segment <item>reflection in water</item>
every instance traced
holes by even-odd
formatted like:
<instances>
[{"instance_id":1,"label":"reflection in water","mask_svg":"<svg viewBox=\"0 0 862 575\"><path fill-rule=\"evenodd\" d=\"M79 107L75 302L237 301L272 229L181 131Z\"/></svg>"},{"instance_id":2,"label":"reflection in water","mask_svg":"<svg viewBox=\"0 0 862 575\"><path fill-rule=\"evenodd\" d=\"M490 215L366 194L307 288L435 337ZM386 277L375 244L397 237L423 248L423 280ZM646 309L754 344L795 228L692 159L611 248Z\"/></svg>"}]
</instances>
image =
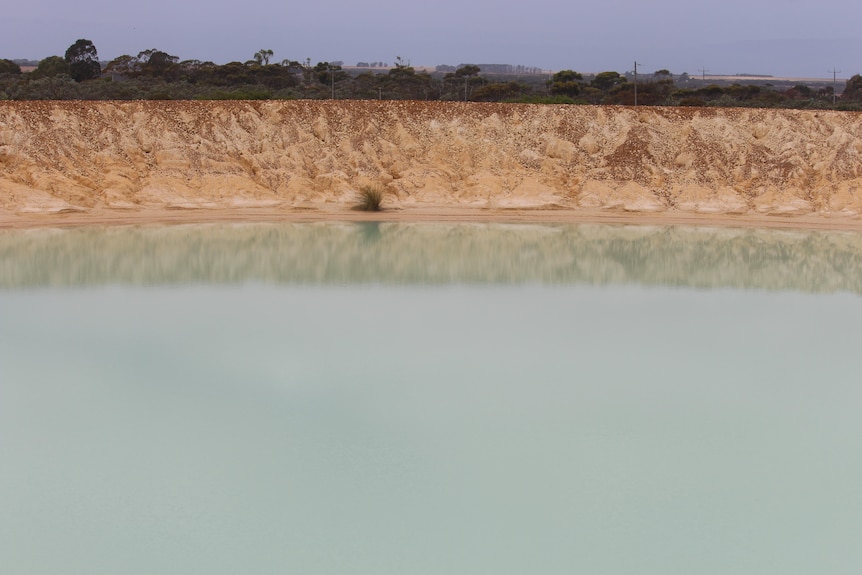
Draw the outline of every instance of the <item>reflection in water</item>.
<instances>
[{"instance_id":1,"label":"reflection in water","mask_svg":"<svg viewBox=\"0 0 862 575\"><path fill-rule=\"evenodd\" d=\"M617 284L668 285L705 288L726 287L813 292L847 291L862 294L862 235L848 232L791 231L592 225L567 225L324 223L320 224L260 224L17 231L0 232L0 288L118 284L232 283L250 282L334 284L355 283L413 283L432 284L465 283Z\"/></svg>"},{"instance_id":2,"label":"reflection in water","mask_svg":"<svg viewBox=\"0 0 862 575\"><path fill-rule=\"evenodd\" d=\"M93 575L277 574L570 574L756 573L858 575L862 557L858 541L862 476L858 333L862 324L857 235L590 226L316 224L105 229L0 234L0 404L0 564L2 573ZM679 285L756 287L778 290L686 289Z\"/></svg>"}]
</instances>

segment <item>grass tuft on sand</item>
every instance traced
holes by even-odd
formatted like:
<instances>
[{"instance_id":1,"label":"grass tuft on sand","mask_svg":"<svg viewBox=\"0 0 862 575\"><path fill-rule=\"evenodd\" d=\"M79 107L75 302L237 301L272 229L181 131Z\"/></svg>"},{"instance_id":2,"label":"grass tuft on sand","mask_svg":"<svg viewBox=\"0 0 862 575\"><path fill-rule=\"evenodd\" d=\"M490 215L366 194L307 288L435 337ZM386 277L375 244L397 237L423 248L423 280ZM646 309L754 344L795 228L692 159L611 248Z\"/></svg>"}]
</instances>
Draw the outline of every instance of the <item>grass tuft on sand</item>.
<instances>
[{"instance_id":1,"label":"grass tuft on sand","mask_svg":"<svg viewBox=\"0 0 862 575\"><path fill-rule=\"evenodd\" d=\"M365 186L360 189L358 193L358 202L354 207L355 210L362 211L375 212L382 211L382 203L384 195L384 192L382 188L371 186Z\"/></svg>"}]
</instances>

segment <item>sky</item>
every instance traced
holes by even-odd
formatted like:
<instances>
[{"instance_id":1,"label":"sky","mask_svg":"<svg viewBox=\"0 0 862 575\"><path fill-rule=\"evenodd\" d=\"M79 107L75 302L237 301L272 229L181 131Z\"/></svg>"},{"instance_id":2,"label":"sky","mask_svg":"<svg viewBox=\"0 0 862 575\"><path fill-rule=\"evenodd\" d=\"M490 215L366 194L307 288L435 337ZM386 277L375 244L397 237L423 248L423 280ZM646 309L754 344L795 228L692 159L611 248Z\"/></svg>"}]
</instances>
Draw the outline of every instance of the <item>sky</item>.
<instances>
[{"instance_id":1,"label":"sky","mask_svg":"<svg viewBox=\"0 0 862 575\"><path fill-rule=\"evenodd\" d=\"M273 60L343 61L348 66L360 61L394 62L397 55L414 66L497 63L536 67L548 70L572 69L582 72L629 71L637 60L639 72L648 73L665 68L675 74L760 74L784 77L827 78L836 70L840 79L862 72L862 1L842 0L828 4L803 0L729 0L701 2L690 0L603 0L588 2L534 0L509 6L487 0L419 2L332 0L297 2L258 0L249 4L222 0L152 0L132 3L125 0L36 0L6 3L0 23L0 58L38 59L61 54L80 37L92 40L102 61L155 48L179 57L224 63L250 60L259 49L273 49Z\"/></svg>"}]
</instances>

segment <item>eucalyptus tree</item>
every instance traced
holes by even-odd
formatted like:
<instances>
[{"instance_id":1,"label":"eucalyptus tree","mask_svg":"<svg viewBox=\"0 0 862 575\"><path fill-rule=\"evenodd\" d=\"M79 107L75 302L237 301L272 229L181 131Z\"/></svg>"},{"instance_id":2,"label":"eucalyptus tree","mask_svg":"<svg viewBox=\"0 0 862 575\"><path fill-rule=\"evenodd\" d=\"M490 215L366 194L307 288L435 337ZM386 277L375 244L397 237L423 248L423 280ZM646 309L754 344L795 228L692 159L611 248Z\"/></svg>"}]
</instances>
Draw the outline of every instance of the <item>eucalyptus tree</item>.
<instances>
[{"instance_id":1,"label":"eucalyptus tree","mask_svg":"<svg viewBox=\"0 0 862 575\"><path fill-rule=\"evenodd\" d=\"M254 61L259 65L265 66L269 64L270 59L274 54L273 50L269 49L262 49L254 54Z\"/></svg>"},{"instance_id":2,"label":"eucalyptus tree","mask_svg":"<svg viewBox=\"0 0 862 575\"><path fill-rule=\"evenodd\" d=\"M47 57L40 61L36 69L31 73L30 78L35 79L53 77L60 75L64 75L71 76L71 70L70 66L65 59L55 55Z\"/></svg>"},{"instance_id":3,"label":"eucalyptus tree","mask_svg":"<svg viewBox=\"0 0 862 575\"><path fill-rule=\"evenodd\" d=\"M99 62L96 48L91 40L83 39L79 39L72 45L67 50L65 54L65 60L69 65L72 78L77 81L83 81L98 78L101 74L101 66Z\"/></svg>"}]
</instances>

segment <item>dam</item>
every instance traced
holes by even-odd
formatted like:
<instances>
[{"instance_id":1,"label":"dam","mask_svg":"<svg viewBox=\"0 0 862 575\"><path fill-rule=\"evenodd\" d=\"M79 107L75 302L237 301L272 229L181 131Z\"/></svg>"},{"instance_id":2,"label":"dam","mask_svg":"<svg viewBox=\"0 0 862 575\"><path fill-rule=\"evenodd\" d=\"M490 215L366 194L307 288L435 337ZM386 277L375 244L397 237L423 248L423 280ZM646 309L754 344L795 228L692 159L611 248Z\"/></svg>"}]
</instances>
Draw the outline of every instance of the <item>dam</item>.
<instances>
[{"instance_id":1,"label":"dam","mask_svg":"<svg viewBox=\"0 0 862 575\"><path fill-rule=\"evenodd\" d=\"M859 216L859 114L764 110L286 101L280 102L0 102L0 452L3 462L0 523L4 572L81 574L389 573L556 573L855 574L862 562L858 539L862 484L859 328L862 316L862 220ZM368 214L352 210L364 186L382 190L384 212Z\"/></svg>"}]
</instances>

